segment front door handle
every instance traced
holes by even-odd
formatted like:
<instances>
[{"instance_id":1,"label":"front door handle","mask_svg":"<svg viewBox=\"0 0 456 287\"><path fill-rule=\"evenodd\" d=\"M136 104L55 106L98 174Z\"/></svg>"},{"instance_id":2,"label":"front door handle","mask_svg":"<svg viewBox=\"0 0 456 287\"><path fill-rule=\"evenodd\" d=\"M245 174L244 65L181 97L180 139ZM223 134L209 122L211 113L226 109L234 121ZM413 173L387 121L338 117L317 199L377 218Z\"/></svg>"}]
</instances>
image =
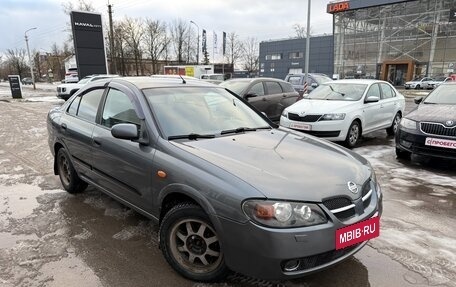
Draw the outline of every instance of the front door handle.
<instances>
[{"instance_id":1,"label":"front door handle","mask_svg":"<svg viewBox=\"0 0 456 287\"><path fill-rule=\"evenodd\" d=\"M67 125L64 123L63 122L60 126L63 131L66 131L67 129Z\"/></svg>"},{"instance_id":2,"label":"front door handle","mask_svg":"<svg viewBox=\"0 0 456 287\"><path fill-rule=\"evenodd\" d=\"M100 143L99 139L95 138L93 138L93 145L96 147L100 147L101 145L101 141Z\"/></svg>"}]
</instances>

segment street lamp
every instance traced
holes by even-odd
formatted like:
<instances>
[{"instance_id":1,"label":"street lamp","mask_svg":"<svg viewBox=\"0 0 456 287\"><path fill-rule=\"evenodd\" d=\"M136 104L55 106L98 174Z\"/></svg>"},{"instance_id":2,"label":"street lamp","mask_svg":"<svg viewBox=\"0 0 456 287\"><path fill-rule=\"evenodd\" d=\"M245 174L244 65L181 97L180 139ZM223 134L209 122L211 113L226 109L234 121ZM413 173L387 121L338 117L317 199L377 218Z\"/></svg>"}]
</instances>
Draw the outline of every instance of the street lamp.
<instances>
[{"instance_id":1,"label":"street lamp","mask_svg":"<svg viewBox=\"0 0 456 287\"><path fill-rule=\"evenodd\" d=\"M200 54L199 49L199 27L195 22L191 20L190 23L194 24L197 28L197 63L199 66L199 52Z\"/></svg>"},{"instance_id":2,"label":"street lamp","mask_svg":"<svg viewBox=\"0 0 456 287\"><path fill-rule=\"evenodd\" d=\"M24 36L25 34L25 38L27 50L29 60L30 68L31 75L33 84L33 89L36 90L35 81L33 70L33 64L31 59L29 47L28 43L28 39L27 32L37 29L37 27L33 27L25 31Z\"/></svg>"}]
</instances>

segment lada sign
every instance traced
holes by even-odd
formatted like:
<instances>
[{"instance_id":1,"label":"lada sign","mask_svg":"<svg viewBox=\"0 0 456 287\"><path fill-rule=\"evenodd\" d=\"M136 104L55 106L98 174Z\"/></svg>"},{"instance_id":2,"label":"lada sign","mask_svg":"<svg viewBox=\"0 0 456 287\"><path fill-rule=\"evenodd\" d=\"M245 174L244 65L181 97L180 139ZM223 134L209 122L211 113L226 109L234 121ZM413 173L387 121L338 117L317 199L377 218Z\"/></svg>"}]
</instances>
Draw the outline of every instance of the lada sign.
<instances>
[{"instance_id":1,"label":"lada sign","mask_svg":"<svg viewBox=\"0 0 456 287\"><path fill-rule=\"evenodd\" d=\"M328 4L327 9L327 13L335 13L345 11L350 9L350 2L348 1L344 1L346 2L342 2L332 3Z\"/></svg>"}]
</instances>

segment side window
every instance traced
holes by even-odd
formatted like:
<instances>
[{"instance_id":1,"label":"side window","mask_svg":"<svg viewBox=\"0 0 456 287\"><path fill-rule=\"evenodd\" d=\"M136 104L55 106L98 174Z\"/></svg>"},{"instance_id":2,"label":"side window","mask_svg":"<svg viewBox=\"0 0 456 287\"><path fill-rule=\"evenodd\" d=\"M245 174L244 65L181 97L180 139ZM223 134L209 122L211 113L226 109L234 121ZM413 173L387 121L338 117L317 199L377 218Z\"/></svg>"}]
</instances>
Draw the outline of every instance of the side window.
<instances>
[{"instance_id":1,"label":"side window","mask_svg":"<svg viewBox=\"0 0 456 287\"><path fill-rule=\"evenodd\" d=\"M81 98L80 96L79 96L75 98L70 105L67 111L70 115L75 116L77 115L77 113L79 105Z\"/></svg>"},{"instance_id":2,"label":"side window","mask_svg":"<svg viewBox=\"0 0 456 287\"><path fill-rule=\"evenodd\" d=\"M367 92L366 98L369 97L373 96L378 97L379 100L381 96L380 91L380 89L378 84L375 84L373 85L369 88L368 94Z\"/></svg>"},{"instance_id":3,"label":"side window","mask_svg":"<svg viewBox=\"0 0 456 287\"><path fill-rule=\"evenodd\" d=\"M288 93L293 92L295 91L292 85L288 83L286 83L280 82L280 85L283 91L284 92Z\"/></svg>"},{"instance_id":4,"label":"side window","mask_svg":"<svg viewBox=\"0 0 456 287\"><path fill-rule=\"evenodd\" d=\"M299 76L291 76L288 78L288 82L292 84L293 85L300 85L301 83L301 77Z\"/></svg>"},{"instance_id":5,"label":"side window","mask_svg":"<svg viewBox=\"0 0 456 287\"><path fill-rule=\"evenodd\" d=\"M95 122L97 112L100 101L104 91L104 89L94 89L96 90L92 90L87 93L83 95L80 101L79 107L77 115L81 118L92 122Z\"/></svg>"},{"instance_id":6,"label":"side window","mask_svg":"<svg viewBox=\"0 0 456 287\"><path fill-rule=\"evenodd\" d=\"M394 91L393 91L389 85L385 84L380 84L382 92L382 99L386 99L391 98L396 96Z\"/></svg>"},{"instance_id":7,"label":"side window","mask_svg":"<svg viewBox=\"0 0 456 287\"><path fill-rule=\"evenodd\" d=\"M267 91L267 93L268 95L279 94L283 93L282 89L279 83L275 82L268 81L264 83L266 83Z\"/></svg>"},{"instance_id":8,"label":"side window","mask_svg":"<svg viewBox=\"0 0 456 287\"><path fill-rule=\"evenodd\" d=\"M114 89L110 89L107 95L105 104L102 115L102 120L101 124L109 128L116 124L123 123L132 123L140 126L140 121L134 109L133 105L127 95L120 91Z\"/></svg>"},{"instance_id":9,"label":"side window","mask_svg":"<svg viewBox=\"0 0 456 287\"><path fill-rule=\"evenodd\" d=\"M248 93L255 94L259 96L264 96L265 94L263 84L264 83L261 82L257 83L250 89Z\"/></svg>"}]
</instances>

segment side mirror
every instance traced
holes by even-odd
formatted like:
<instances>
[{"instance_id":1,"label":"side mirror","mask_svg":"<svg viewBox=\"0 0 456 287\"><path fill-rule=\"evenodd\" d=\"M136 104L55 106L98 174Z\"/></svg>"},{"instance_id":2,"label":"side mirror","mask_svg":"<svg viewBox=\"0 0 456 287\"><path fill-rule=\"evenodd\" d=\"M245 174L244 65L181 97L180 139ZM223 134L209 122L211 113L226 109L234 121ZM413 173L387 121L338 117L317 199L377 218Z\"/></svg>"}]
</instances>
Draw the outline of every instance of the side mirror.
<instances>
[{"instance_id":1,"label":"side mirror","mask_svg":"<svg viewBox=\"0 0 456 287\"><path fill-rule=\"evenodd\" d=\"M370 96L365 99L365 103L371 103L378 102L380 100L379 97L375 96Z\"/></svg>"},{"instance_id":2,"label":"side mirror","mask_svg":"<svg viewBox=\"0 0 456 287\"><path fill-rule=\"evenodd\" d=\"M420 104L422 102L423 98L424 97L415 97L414 100L415 104Z\"/></svg>"},{"instance_id":3,"label":"side mirror","mask_svg":"<svg viewBox=\"0 0 456 287\"><path fill-rule=\"evenodd\" d=\"M138 140L139 138L138 127L134 124L123 123L121 124L117 124L112 127L111 132L112 136L116 138L130 140Z\"/></svg>"},{"instance_id":4,"label":"side mirror","mask_svg":"<svg viewBox=\"0 0 456 287\"><path fill-rule=\"evenodd\" d=\"M312 88L317 88L318 87L318 83L313 82L311 85Z\"/></svg>"},{"instance_id":5,"label":"side mirror","mask_svg":"<svg viewBox=\"0 0 456 287\"><path fill-rule=\"evenodd\" d=\"M250 98L257 97L258 95L254 93L248 93L244 95L244 99L248 100Z\"/></svg>"}]
</instances>

